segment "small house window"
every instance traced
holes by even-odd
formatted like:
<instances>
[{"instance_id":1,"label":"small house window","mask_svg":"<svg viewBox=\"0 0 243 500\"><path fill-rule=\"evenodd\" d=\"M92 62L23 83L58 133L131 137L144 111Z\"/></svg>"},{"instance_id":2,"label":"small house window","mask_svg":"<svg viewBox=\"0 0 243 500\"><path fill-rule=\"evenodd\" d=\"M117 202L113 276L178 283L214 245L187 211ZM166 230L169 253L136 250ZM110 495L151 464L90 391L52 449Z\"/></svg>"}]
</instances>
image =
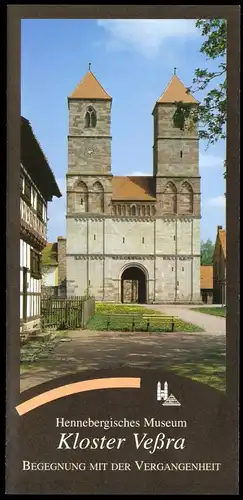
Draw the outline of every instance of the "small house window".
<instances>
[{"instance_id":1,"label":"small house window","mask_svg":"<svg viewBox=\"0 0 243 500\"><path fill-rule=\"evenodd\" d=\"M41 255L37 252L35 250L31 249L30 252L30 271L31 277L35 278L36 279L41 279Z\"/></svg>"},{"instance_id":2,"label":"small house window","mask_svg":"<svg viewBox=\"0 0 243 500\"><path fill-rule=\"evenodd\" d=\"M174 234L173 240L174 238L174 242L176 238Z\"/></svg>"},{"instance_id":3,"label":"small house window","mask_svg":"<svg viewBox=\"0 0 243 500\"><path fill-rule=\"evenodd\" d=\"M142 242L144 245L144 237L142 237Z\"/></svg>"},{"instance_id":4,"label":"small house window","mask_svg":"<svg viewBox=\"0 0 243 500\"><path fill-rule=\"evenodd\" d=\"M174 269L174 268L172 267L171 269L173 273Z\"/></svg>"},{"instance_id":5,"label":"small house window","mask_svg":"<svg viewBox=\"0 0 243 500\"><path fill-rule=\"evenodd\" d=\"M34 209L35 211L37 207L37 193L32 187L31 189L31 203Z\"/></svg>"},{"instance_id":6,"label":"small house window","mask_svg":"<svg viewBox=\"0 0 243 500\"><path fill-rule=\"evenodd\" d=\"M30 181L26 176L24 179L23 188L23 192L24 198L27 204L30 205L31 205L31 185Z\"/></svg>"},{"instance_id":7,"label":"small house window","mask_svg":"<svg viewBox=\"0 0 243 500\"><path fill-rule=\"evenodd\" d=\"M39 195L37 197L37 215L42 221L43 219L43 202Z\"/></svg>"},{"instance_id":8,"label":"small house window","mask_svg":"<svg viewBox=\"0 0 243 500\"><path fill-rule=\"evenodd\" d=\"M45 223L47 222L47 210L45 205L44 204L43 202L43 213L42 218Z\"/></svg>"},{"instance_id":9,"label":"small house window","mask_svg":"<svg viewBox=\"0 0 243 500\"><path fill-rule=\"evenodd\" d=\"M125 237L123 237L123 243L125 243Z\"/></svg>"},{"instance_id":10,"label":"small house window","mask_svg":"<svg viewBox=\"0 0 243 500\"><path fill-rule=\"evenodd\" d=\"M182 271L184 272L184 267L182 267Z\"/></svg>"},{"instance_id":11,"label":"small house window","mask_svg":"<svg viewBox=\"0 0 243 500\"><path fill-rule=\"evenodd\" d=\"M184 157L183 156L183 151L181 149L180 154L180 158Z\"/></svg>"},{"instance_id":12,"label":"small house window","mask_svg":"<svg viewBox=\"0 0 243 500\"><path fill-rule=\"evenodd\" d=\"M94 233L94 240L96 240L96 235Z\"/></svg>"},{"instance_id":13,"label":"small house window","mask_svg":"<svg viewBox=\"0 0 243 500\"><path fill-rule=\"evenodd\" d=\"M82 207L83 204L83 198L81 198L80 203Z\"/></svg>"}]
</instances>

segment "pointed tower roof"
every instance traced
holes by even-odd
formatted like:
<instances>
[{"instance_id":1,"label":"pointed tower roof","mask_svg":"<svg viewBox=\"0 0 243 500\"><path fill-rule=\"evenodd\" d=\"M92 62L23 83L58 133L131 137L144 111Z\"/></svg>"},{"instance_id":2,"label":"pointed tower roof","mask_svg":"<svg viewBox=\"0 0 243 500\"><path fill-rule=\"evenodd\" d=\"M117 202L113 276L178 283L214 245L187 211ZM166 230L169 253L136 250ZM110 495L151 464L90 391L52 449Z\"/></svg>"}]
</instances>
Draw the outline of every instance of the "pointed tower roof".
<instances>
[{"instance_id":1,"label":"pointed tower roof","mask_svg":"<svg viewBox=\"0 0 243 500\"><path fill-rule=\"evenodd\" d=\"M165 90L161 96L158 100L157 103L172 103L181 101L181 102L185 103L198 104L199 102L189 93L187 93L187 89L181 81L177 76L177 75L175 75L174 74Z\"/></svg>"},{"instance_id":2,"label":"pointed tower roof","mask_svg":"<svg viewBox=\"0 0 243 500\"><path fill-rule=\"evenodd\" d=\"M110 100L112 99L108 94L103 88L96 78L93 73L89 70L85 75L78 85L74 91L69 97L69 99L103 99Z\"/></svg>"}]
</instances>

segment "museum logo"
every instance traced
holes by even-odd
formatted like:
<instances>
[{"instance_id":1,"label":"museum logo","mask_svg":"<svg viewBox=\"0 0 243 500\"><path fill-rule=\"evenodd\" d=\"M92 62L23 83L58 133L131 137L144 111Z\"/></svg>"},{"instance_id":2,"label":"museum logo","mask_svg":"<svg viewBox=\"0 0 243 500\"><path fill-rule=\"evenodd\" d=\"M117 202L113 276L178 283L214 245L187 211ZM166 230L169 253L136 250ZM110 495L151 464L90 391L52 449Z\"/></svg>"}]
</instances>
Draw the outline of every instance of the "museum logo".
<instances>
[{"instance_id":1,"label":"museum logo","mask_svg":"<svg viewBox=\"0 0 243 500\"><path fill-rule=\"evenodd\" d=\"M173 394L169 394L168 386L168 382L166 381L165 380L163 390L162 387L161 382L158 382L157 385L157 401L163 401L162 405L165 406L181 406L181 403L177 400Z\"/></svg>"}]
</instances>

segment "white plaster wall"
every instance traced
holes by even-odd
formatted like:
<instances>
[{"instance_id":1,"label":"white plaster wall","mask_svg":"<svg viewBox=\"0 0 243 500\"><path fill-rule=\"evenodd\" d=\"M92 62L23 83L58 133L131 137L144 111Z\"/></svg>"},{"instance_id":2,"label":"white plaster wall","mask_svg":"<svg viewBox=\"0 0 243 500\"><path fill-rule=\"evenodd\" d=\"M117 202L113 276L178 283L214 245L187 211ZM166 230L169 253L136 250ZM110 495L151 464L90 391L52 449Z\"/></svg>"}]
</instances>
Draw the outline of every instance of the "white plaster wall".
<instances>
[{"instance_id":1,"label":"white plaster wall","mask_svg":"<svg viewBox=\"0 0 243 500\"><path fill-rule=\"evenodd\" d=\"M88 223L89 243L89 254L102 254L103 252L103 220L93 220L89 219Z\"/></svg>"},{"instance_id":2,"label":"white plaster wall","mask_svg":"<svg viewBox=\"0 0 243 500\"><path fill-rule=\"evenodd\" d=\"M193 254L195 254L199 255L200 253L201 242L200 233L200 219L194 219L193 222Z\"/></svg>"},{"instance_id":3,"label":"white plaster wall","mask_svg":"<svg viewBox=\"0 0 243 500\"><path fill-rule=\"evenodd\" d=\"M154 224L150 221L125 221L113 219L105 219L105 231L106 235L105 244L105 254L136 254L140 255L147 254L154 254ZM123 238L125 239L123 244ZM144 243L142 242L144 237Z\"/></svg>"},{"instance_id":4,"label":"white plaster wall","mask_svg":"<svg viewBox=\"0 0 243 500\"><path fill-rule=\"evenodd\" d=\"M178 220L177 225L177 253L180 254L189 255L191 254L192 246L192 223L193 222L189 221Z\"/></svg>"},{"instance_id":5,"label":"white plaster wall","mask_svg":"<svg viewBox=\"0 0 243 500\"><path fill-rule=\"evenodd\" d=\"M67 295L79 296L83 296L88 287L87 278L87 260L75 260L73 256L67 256L66 265L67 263Z\"/></svg>"},{"instance_id":6,"label":"white plaster wall","mask_svg":"<svg viewBox=\"0 0 243 500\"><path fill-rule=\"evenodd\" d=\"M87 250L87 220L75 221L75 218L67 218L66 222L67 242L67 254L86 254Z\"/></svg>"},{"instance_id":7,"label":"white plaster wall","mask_svg":"<svg viewBox=\"0 0 243 500\"><path fill-rule=\"evenodd\" d=\"M103 298L103 260L99 259L101 260L89 260L89 282L90 280L89 288L90 294L94 295L96 298L96 300L102 300Z\"/></svg>"},{"instance_id":8,"label":"white plaster wall","mask_svg":"<svg viewBox=\"0 0 243 500\"><path fill-rule=\"evenodd\" d=\"M173 302L175 295L175 267L176 263L175 260L170 259L157 258L156 261L156 300L161 301L166 301Z\"/></svg>"},{"instance_id":9,"label":"white plaster wall","mask_svg":"<svg viewBox=\"0 0 243 500\"><path fill-rule=\"evenodd\" d=\"M176 222L170 221L166 221L162 219L156 219L156 255L166 255L175 253L176 244L175 240L176 228Z\"/></svg>"},{"instance_id":10,"label":"white plaster wall","mask_svg":"<svg viewBox=\"0 0 243 500\"><path fill-rule=\"evenodd\" d=\"M194 257L193 260L193 300L197 300L196 301L200 300L201 296L200 289L200 257Z\"/></svg>"},{"instance_id":11,"label":"white plaster wall","mask_svg":"<svg viewBox=\"0 0 243 500\"><path fill-rule=\"evenodd\" d=\"M178 300L184 301L191 300L191 260L179 260L178 258L177 263L177 280L179 284L177 288L177 296Z\"/></svg>"}]
</instances>

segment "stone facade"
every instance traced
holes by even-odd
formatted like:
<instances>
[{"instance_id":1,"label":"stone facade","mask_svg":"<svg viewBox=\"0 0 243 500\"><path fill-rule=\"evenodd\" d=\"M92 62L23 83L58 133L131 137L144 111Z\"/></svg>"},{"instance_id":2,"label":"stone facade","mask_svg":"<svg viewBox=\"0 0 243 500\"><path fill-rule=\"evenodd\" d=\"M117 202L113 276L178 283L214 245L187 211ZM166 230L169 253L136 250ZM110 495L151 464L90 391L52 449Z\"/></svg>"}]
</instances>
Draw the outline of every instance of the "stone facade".
<instances>
[{"instance_id":1,"label":"stone facade","mask_svg":"<svg viewBox=\"0 0 243 500\"><path fill-rule=\"evenodd\" d=\"M114 192L113 176L111 170L111 100L90 98L82 97L69 98L68 172L67 173L67 219L66 223L67 237L66 260L68 295L82 295L88 290L97 300L119 302L123 300L124 290L127 302L129 294L137 285L144 288L144 295L137 291L137 302L200 303L200 180L198 166L198 141L197 130L179 129L174 126L173 117L175 109L174 104L156 104L154 111L154 170L150 192L143 191L143 178L131 178L131 186L141 187L141 196L132 194ZM95 112L95 127L87 127L86 115Z\"/></svg>"}]
</instances>

